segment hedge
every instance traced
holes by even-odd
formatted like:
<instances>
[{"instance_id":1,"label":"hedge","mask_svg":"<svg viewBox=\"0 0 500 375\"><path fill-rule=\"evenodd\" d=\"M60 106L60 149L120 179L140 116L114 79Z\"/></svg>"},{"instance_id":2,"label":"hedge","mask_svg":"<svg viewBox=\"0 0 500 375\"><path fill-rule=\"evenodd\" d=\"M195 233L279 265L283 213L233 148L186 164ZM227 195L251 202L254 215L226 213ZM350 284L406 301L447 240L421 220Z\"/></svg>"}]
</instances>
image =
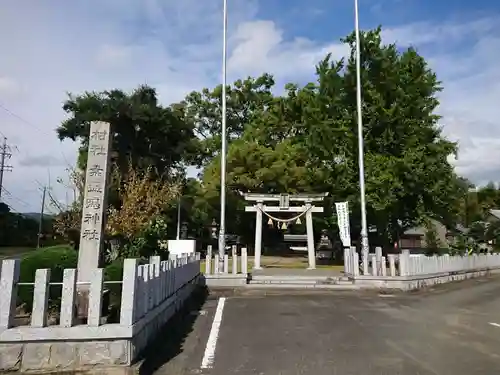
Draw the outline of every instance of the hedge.
<instances>
[{"instance_id":1,"label":"hedge","mask_svg":"<svg viewBox=\"0 0 500 375\"><path fill-rule=\"evenodd\" d=\"M78 252L67 246L54 246L33 251L25 255L21 258L20 273L20 283L33 283L35 279L35 274L37 269L51 269L50 282L62 282L64 268L77 268ZM33 292L34 288L31 286L20 285L18 291L18 297L17 306L24 304L26 312L31 311L33 299ZM52 306L60 300L62 286L58 285L51 285L49 292L49 306Z\"/></svg>"},{"instance_id":2,"label":"hedge","mask_svg":"<svg viewBox=\"0 0 500 375\"><path fill-rule=\"evenodd\" d=\"M33 283L35 279L35 274L37 269L43 269L47 268L51 270L50 282L55 283L62 282L64 269L77 267L78 256L78 252L68 246L55 246L33 251L25 255L21 258L20 279L20 283ZM25 312L30 312L32 308L34 286L20 285L18 289L18 295L17 306L24 305ZM121 281L123 272L123 260L116 260L104 268L104 277L105 281ZM111 307L119 309L121 297L121 284L110 283L104 286L109 290ZM49 292L49 306L53 308L58 308L62 290L62 285L51 285Z\"/></svg>"}]
</instances>

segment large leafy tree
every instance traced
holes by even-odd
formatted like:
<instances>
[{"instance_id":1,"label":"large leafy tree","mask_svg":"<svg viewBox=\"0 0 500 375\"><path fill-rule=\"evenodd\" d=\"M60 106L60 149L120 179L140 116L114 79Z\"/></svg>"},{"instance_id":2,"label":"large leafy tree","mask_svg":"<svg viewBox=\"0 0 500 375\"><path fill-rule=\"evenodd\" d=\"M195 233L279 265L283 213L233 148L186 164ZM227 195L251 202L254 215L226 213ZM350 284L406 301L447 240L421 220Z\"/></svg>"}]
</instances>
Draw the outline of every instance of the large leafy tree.
<instances>
[{"instance_id":1,"label":"large leafy tree","mask_svg":"<svg viewBox=\"0 0 500 375\"><path fill-rule=\"evenodd\" d=\"M430 217L452 225L455 215L456 199L462 194L455 173L446 159L456 151L456 145L442 136L435 110L439 104L437 96L441 89L440 83L423 58L412 48L402 52L394 45L384 45L381 40L381 29L362 33L361 42L366 191L368 207L368 222L376 227L381 244L388 244L402 231ZM229 180L236 188L251 191L287 192L301 191L310 192L329 192L335 201L347 200L351 203L353 233L359 233L359 186L356 109L355 40L353 33L343 40L351 46L351 53L346 60L333 61L329 55L316 66L317 81L301 88L288 84L285 94L270 101L254 115L250 124L245 127L241 138L230 145L228 159ZM204 179L218 181L218 168L207 168ZM217 176L207 177L210 172Z\"/></svg>"},{"instance_id":2,"label":"large leafy tree","mask_svg":"<svg viewBox=\"0 0 500 375\"><path fill-rule=\"evenodd\" d=\"M200 166L205 165L215 157L221 148L222 114L222 84L212 89L205 88L199 92L195 91L189 94L179 106L184 110L185 120L195 125L194 131L198 140L197 154L191 161ZM227 136L229 142L240 137L243 133L246 125L253 121L257 112L266 106L273 97L271 90L274 85L274 79L269 73L256 78L248 78L244 80L238 80L226 88L227 108L226 122Z\"/></svg>"},{"instance_id":3,"label":"large leafy tree","mask_svg":"<svg viewBox=\"0 0 500 375\"><path fill-rule=\"evenodd\" d=\"M112 147L116 157L116 162L124 174L128 171L130 161L134 170L152 168L158 176L168 176L179 167L192 150L194 139L192 123L184 118L184 112L181 106L166 107L161 105L155 90L148 86L141 86L131 93L127 93L121 90L113 90L101 92L89 92L79 95L70 95L62 107L70 116L56 129L60 140L69 139L81 142L79 167L83 168L86 164L86 159L91 121L105 121L111 124L113 135Z\"/></svg>"}]
</instances>

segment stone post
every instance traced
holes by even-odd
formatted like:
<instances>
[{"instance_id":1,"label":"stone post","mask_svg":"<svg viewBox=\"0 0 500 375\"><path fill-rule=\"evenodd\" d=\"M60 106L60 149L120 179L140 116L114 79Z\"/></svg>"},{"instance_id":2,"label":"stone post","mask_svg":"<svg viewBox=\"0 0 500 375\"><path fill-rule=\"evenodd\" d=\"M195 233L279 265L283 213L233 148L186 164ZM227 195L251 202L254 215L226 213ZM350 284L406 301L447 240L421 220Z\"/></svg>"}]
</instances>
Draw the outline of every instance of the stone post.
<instances>
[{"instance_id":1,"label":"stone post","mask_svg":"<svg viewBox=\"0 0 500 375\"><path fill-rule=\"evenodd\" d=\"M308 261L309 264L308 269L316 269L314 241L313 225L312 218L312 213L311 209L312 205L310 203L306 203L306 221L307 239Z\"/></svg>"},{"instance_id":2,"label":"stone post","mask_svg":"<svg viewBox=\"0 0 500 375\"><path fill-rule=\"evenodd\" d=\"M219 254L215 254L214 257L214 272L215 274L219 274L221 271L220 267L220 263Z\"/></svg>"},{"instance_id":3,"label":"stone post","mask_svg":"<svg viewBox=\"0 0 500 375\"><path fill-rule=\"evenodd\" d=\"M261 269L261 257L262 235L262 215L263 203L258 201L257 206L256 217L255 240L254 264L253 268L257 270Z\"/></svg>"},{"instance_id":4,"label":"stone post","mask_svg":"<svg viewBox=\"0 0 500 375\"><path fill-rule=\"evenodd\" d=\"M246 248L242 248L241 253L241 272L246 275L248 272L248 263L247 254L247 250Z\"/></svg>"},{"instance_id":5,"label":"stone post","mask_svg":"<svg viewBox=\"0 0 500 375\"><path fill-rule=\"evenodd\" d=\"M352 273L351 266L352 268L351 256L352 252L351 254L350 248L346 247L344 249L344 273L348 275L351 275Z\"/></svg>"},{"instance_id":6,"label":"stone post","mask_svg":"<svg viewBox=\"0 0 500 375\"><path fill-rule=\"evenodd\" d=\"M37 269L35 273L35 277L34 294L31 318L31 327L44 327L47 325L48 309L49 293L50 269Z\"/></svg>"},{"instance_id":7,"label":"stone post","mask_svg":"<svg viewBox=\"0 0 500 375\"><path fill-rule=\"evenodd\" d=\"M359 255L357 251L356 252L356 247L351 247L351 252L353 272L353 276L359 276Z\"/></svg>"},{"instance_id":8,"label":"stone post","mask_svg":"<svg viewBox=\"0 0 500 375\"><path fill-rule=\"evenodd\" d=\"M0 280L0 330L7 329L12 326L15 315L17 296L17 284L19 280L20 272L20 260L16 259L11 259L7 260L3 260L1 269Z\"/></svg>"},{"instance_id":9,"label":"stone post","mask_svg":"<svg viewBox=\"0 0 500 375\"><path fill-rule=\"evenodd\" d=\"M229 270L229 255L227 254L224 255L223 266L223 273L227 274Z\"/></svg>"},{"instance_id":10,"label":"stone post","mask_svg":"<svg viewBox=\"0 0 500 375\"><path fill-rule=\"evenodd\" d=\"M107 187L109 174L110 154L110 146L112 139L110 132L110 124L103 122L92 122L90 128L87 164L86 170L80 239L77 271L78 291L77 303L78 307L78 315L86 319L88 308L88 294L92 272L99 267L102 248L105 223L105 215L107 207Z\"/></svg>"},{"instance_id":11,"label":"stone post","mask_svg":"<svg viewBox=\"0 0 500 375\"><path fill-rule=\"evenodd\" d=\"M236 252L233 254L232 261L232 274L237 274L238 272L238 256Z\"/></svg>"},{"instance_id":12,"label":"stone post","mask_svg":"<svg viewBox=\"0 0 500 375\"><path fill-rule=\"evenodd\" d=\"M390 271L390 276L394 277L395 276L396 276L395 258L395 254L388 254L389 265Z\"/></svg>"},{"instance_id":13,"label":"stone post","mask_svg":"<svg viewBox=\"0 0 500 375\"><path fill-rule=\"evenodd\" d=\"M362 251L362 255L363 271L363 275L369 275L369 253L365 251Z\"/></svg>"},{"instance_id":14,"label":"stone post","mask_svg":"<svg viewBox=\"0 0 500 375\"><path fill-rule=\"evenodd\" d=\"M93 269L91 276L91 282L89 292L89 300L88 321L88 325L96 327L101 325L102 300L103 282L103 269Z\"/></svg>"},{"instance_id":15,"label":"stone post","mask_svg":"<svg viewBox=\"0 0 500 375\"><path fill-rule=\"evenodd\" d=\"M211 273L211 265L212 259L210 255L208 254L206 255L205 264L205 273L206 275L210 275Z\"/></svg>"},{"instance_id":16,"label":"stone post","mask_svg":"<svg viewBox=\"0 0 500 375\"><path fill-rule=\"evenodd\" d=\"M123 272L122 290L127 292L122 294L121 298L120 325L131 326L135 323L137 316L137 309L138 303L136 303L138 278L138 259L124 259Z\"/></svg>"},{"instance_id":17,"label":"stone post","mask_svg":"<svg viewBox=\"0 0 500 375\"><path fill-rule=\"evenodd\" d=\"M409 271L410 254L409 250L402 250L400 255L399 258L399 266L400 276L408 276L410 269Z\"/></svg>"},{"instance_id":18,"label":"stone post","mask_svg":"<svg viewBox=\"0 0 500 375\"><path fill-rule=\"evenodd\" d=\"M75 297L77 274L77 270L73 269L65 269L63 272L63 283L61 299L60 316L60 326L65 327L72 327L74 324L74 317ZM88 307L88 302L85 306Z\"/></svg>"},{"instance_id":19,"label":"stone post","mask_svg":"<svg viewBox=\"0 0 500 375\"><path fill-rule=\"evenodd\" d=\"M372 276L378 276L378 263L376 254L371 256L372 268Z\"/></svg>"},{"instance_id":20,"label":"stone post","mask_svg":"<svg viewBox=\"0 0 500 375\"><path fill-rule=\"evenodd\" d=\"M381 263L381 276L387 276L386 259L383 255L381 258L380 265Z\"/></svg>"},{"instance_id":21,"label":"stone post","mask_svg":"<svg viewBox=\"0 0 500 375\"><path fill-rule=\"evenodd\" d=\"M377 271L377 273L379 276L382 275L382 269L381 271L382 263L382 248L380 247L376 247L375 249L375 253L377 260L377 265L379 268Z\"/></svg>"}]
</instances>

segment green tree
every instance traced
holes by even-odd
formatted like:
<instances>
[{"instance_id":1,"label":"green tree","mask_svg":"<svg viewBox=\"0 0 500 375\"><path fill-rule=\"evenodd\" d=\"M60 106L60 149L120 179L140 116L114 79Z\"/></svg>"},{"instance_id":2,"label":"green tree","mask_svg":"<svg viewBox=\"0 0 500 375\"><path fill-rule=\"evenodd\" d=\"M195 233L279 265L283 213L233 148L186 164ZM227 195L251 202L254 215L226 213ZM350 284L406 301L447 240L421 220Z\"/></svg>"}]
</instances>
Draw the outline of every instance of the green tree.
<instances>
[{"instance_id":1,"label":"green tree","mask_svg":"<svg viewBox=\"0 0 500 375\"><path fill-rule=\"evenodd\" d=\"M212 89L204 88L203 90L190 93L178 107L184 110L185 120L195 125L194 131L197 137L197 152L190 161L199 166L207 164L216 156L221 148L222 90L222 84ZM227 137L229 142L240 137L243 133L246 125L253 121L257 112L266 106L273 97L271 90L275 83L273 77L268 73L256 78L248 78L244 80L238 80L226 87L227 109L226 121Z\"/></svg>"},{"instance_id":2,"label":"green tree","mask_svg":"<svg viewBox=\"0 0 500 375\"><path fill-rule=\"evenodd\" d=\"M413 48L400 52L394 44L384 45L381 41L381 29L362 33L361 40L366 189L369 223L375 225L382 246L393 242L398 233L416 225L426 216L450 225L454 222L456 202L460 195L457 177L447 158L456 151L456 145L442 136L435 110L439 104L437 96L442 86L423 58ZM254 191L285 192L301 191L310 192L329 192L334 201L349 200L352 211L352 234L359 233L360 226L359 207L359 184L357 144L355 57L355 39L353 33L343 40L351 47L351 53L347 60L333 61L329 55L316 66L317 81L300 88L295 85L288 85L283 96L275 98L254 114L251 124L245 127L240 139L230 144L228 155L229 182L239 188ZM205 180L218 181L218 169L215 164L205 170Z\"/></svg>"},{"instance_id":3,"label":"green tree","mask_svg":"<svg viewBox=\"0 0 500 375\"><path fill-rule=\"evenodd\" d=\"M71 116L57 128L57 133L60 140L69 139L81 142L79 162L79 168L85 169L90 127L90 121L105 121L111 124L113 135L112 148L116 155L115 161L124 175L128 170L130 161L134 170L152 168L159 175L168 175L175 169L182 166L184 160L194 148L195 144L192 124L184 118L184 112L181 106L164 107L160 104L155 89L148 86L140 86L130 94L118 89L100 92L86 92L80 96L70 94L62 109Z\"/></svg>"}]
</instances>

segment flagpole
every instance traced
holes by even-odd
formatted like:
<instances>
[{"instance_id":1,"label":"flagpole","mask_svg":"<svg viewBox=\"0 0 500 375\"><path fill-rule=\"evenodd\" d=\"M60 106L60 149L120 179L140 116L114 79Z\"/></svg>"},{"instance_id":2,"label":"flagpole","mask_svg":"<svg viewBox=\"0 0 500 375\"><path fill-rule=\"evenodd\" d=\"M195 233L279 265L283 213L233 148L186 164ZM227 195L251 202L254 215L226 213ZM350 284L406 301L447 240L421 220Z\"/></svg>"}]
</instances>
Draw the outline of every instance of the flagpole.
<instances>
[{"instance_id":1,"label":"flagpole","mask_svg":"<svg viewBox=\"0 0 500 375\"><path fill-rule=\"evenodd\" d=\"M223 0L223 40L222 73L222 119L221 123L222 127L222 135L221 139L222 143L221 158L221 173L220 211L219 242L219 258L222 262L224 258L225 250L225 222L226 200L226 149L227 145L226 138L227 138L226 131L226 83L227 69L226 65L227 59L227 0Z\"/></svg>"},{"instance_id":2,"label":"flagpole","mask_svg":"<svg viewBox=\"0 0 500 375\"><path fill-rule=\"evenodd\" d=\"M361 221L362 227L361 231L362 249L365 253L369 251L368 233L367 229L366 208L364 162L364 150L363 125L362 114L361 79L360 48L359 14L358 5L358 0L354 0L355 6L355 26L356 48L356 85L357 111L358 133L358 153L359 175L360 198L361 206Z\"/></svg>"}]
</instances>

